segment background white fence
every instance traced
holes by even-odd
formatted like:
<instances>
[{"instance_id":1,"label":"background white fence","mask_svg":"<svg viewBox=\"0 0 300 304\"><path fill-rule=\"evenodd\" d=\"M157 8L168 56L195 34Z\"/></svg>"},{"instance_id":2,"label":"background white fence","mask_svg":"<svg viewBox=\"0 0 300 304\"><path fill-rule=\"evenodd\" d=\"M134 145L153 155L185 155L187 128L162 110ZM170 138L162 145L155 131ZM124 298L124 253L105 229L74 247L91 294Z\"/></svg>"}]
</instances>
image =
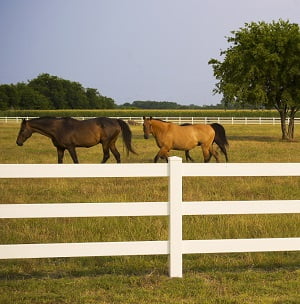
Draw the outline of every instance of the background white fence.
<instances>
[{"instance_id":1,"label":"background white fence","mask_svg":"<svg viewBox=\"0 0 300 304\"><path fill-rule=\"evenodd\" d=\"M0 218L27 218L125 216L169 216L169 239L164 241L111 242L31 244L0 245L0 259L97 256L132 255L169 255L170 266L169 271L171 277L182 277L182 254L202 253L256 252L261 251L291 251L300 250L300 237L286 238L241 239L205 240L182 240L182 215L257 214L300 213L300 200L268 201L250 201L182 202L182 176L300 176L300 163L227 163L195 164L183 163L180 157L169 157L169 164L65 164L61 165L53 164L0 164L0 178L62 178L79 177L83 178L94 177L169 177L169 202L136 202L114 203L18 204L0 204Z\"/></svg>"},{"instance_id":2,"label":"background white fence","mask_svg":"<svg viewBox=\"0 0 300 304\"><path fill-rule=\"evenodd\" d=\"M272 125L278 125L281 123L279 117L155 117L163 120L172 122L180 124L185 123L190 123L194 124L199 123L208 124L216 122L222 124L229 124L233 125L240 124L248 125L253 124L257 124L264 125L262 124ZM0 122L7 123L20 123L23 118L31 119L36 117L0 117ZM129 121L134 124L143 124L143 117L117 117L125 121ZM75 117L78 119L83 120L93 118L91 117ZM295 118L295 125L300 124L300 118ZM289 123L289 119L287 119L287 123Z\"/></svg>"}]
</instances>

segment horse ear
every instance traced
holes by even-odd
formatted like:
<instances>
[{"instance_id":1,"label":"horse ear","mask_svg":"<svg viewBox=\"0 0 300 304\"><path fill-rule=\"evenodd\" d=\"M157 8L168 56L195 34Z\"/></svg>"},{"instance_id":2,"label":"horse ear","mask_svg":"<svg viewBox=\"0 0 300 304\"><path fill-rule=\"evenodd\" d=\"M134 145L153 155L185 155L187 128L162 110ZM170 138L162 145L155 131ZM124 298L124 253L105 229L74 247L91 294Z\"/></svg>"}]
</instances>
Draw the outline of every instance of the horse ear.
<instances>
[{"instance_id":1,"label":"horse ear","mask_svg":"<svg viewBox=\"0 0 300 304\"><path fill-rule=\"evenodd\" d=\"M143 120L147 119L145 118L147 117L143 116Z\"/></svg>"},{"instance_id":2,"label":"horse ear","mask_svg":"<svg viewBox=\"0 0 300 304\"><path fill-rule=\"evenodd\" d=\"M152 120L152 116L150 116L150 120Z\"/></svg>"}]
</instances>

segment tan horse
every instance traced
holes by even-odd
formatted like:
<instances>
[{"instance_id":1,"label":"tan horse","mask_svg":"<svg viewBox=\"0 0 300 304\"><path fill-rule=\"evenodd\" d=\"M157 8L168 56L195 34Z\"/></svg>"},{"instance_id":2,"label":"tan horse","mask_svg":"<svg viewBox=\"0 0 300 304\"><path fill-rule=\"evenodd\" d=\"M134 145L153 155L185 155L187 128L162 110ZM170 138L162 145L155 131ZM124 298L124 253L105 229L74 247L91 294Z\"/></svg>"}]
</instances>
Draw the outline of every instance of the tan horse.
<instances>
[{"instance_id":1,"label":"tan horse","mask_svg":"<svg viewBox=\"0 0 300 304\"><path fill-rule=\"evenodd\" d=\"M218 154L213 147L213 143L216 142L225 156L226 160L228 160L226 148L228 144L224 128L219 124L205 125L207 124L196 124L194 125L188 124L180 126L175 124L157 119L143 117L144 121L143 126L144 134L144 138L148 139L150 134L152 134L156 141L157 145L160 149L153 161L157 162L159 158L165 159L168 162L169 150L182 150L186 152L187 160L191 159L189 155L189 151L197 146L201 146L204 158L204 162L209 162L212 156L219 162Z\"/></svg>"}]
</instances>

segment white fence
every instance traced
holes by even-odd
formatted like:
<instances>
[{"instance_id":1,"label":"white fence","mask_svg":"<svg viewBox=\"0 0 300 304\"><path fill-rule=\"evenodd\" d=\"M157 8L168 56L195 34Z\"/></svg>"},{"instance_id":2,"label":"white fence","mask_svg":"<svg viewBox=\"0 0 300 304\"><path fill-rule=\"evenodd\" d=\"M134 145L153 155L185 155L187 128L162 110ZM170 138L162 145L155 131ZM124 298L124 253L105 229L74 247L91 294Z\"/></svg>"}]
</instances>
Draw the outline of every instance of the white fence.
<instances>
[{"instance_id":1,"label":"white fence","mask_svg":"<svg viewBox=\"0 0 300 304\"><path fill-rule=\"evenodd\" d=\"M164 241L109 242L65 243L39 244L10 244L0 245L0 259L99 256L139 255L169 255L169 272L171 277L182 277L182 254L275 251L293 251L300 250L300 237L286 238L242 239L200 240L182 240L182 215L259 214L300 213L300 200L268 201L236 201L182 202L182 176L300 176L300 163L225 163L195 164L183 163L180 157L169 157L169 164L65 164L61 165L43 164L0 164L0 178L63 178L78 177L82 178L121 177L169 177L169 202L141 202L107 203L29 204L0 204L0 218L41 218L64 217L148 216L169 216L169 239Z\"/></svg>"},{"instance_id":2,"label":"white fence","mask_svg":"<svg viewBox=\"0 0 300 304\"><path fill-rule=\"evenodd\" d=\"M254 124L265 125L280 125L280 117L155 117L166 121L173 122L179 124L185 123L200 124L206 124L215 123L237 125L241 124L248 125ZM0 122L7 123L20 123L23 118L31 119L36 117L0 117ZM129 121L133 123L139 124L143 124L143 117L117 117L125 121ZM83 120L93 118L91 117L75 117L78 119ZM295 118L294 124L300 124L300 118ZM287 119L287 123L289 123L289 119Z\"/></svg>"}]
</instances>

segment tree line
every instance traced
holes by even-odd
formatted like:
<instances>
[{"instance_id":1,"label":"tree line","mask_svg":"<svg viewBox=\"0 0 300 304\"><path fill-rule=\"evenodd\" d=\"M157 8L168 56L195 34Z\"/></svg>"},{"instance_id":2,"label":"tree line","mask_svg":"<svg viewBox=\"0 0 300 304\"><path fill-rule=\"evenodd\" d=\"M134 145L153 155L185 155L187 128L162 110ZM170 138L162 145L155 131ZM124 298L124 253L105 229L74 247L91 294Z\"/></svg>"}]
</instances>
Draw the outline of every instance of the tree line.
<instances>
[{"instance_id":1,"label":"tree line","mask_svg":"<svg viewBox=\"0 0 300 304\"><path fill-rule=\"evenodd\" d=\"M157 110L168 109L172 110L195 109L224 109L224 105L220 104L214 105L205 105L201 106L193 104L187 105L182 105L175 102L165 101L159 101L147 100L143 101L139 100L137 100L130 103L128 102L123 104L119 106L119 108L124 109L153 109Z\"/></svg>"},{"instance_id":2,"label":"tree line","mask_svg":"<svg viewBox=\"0 0 300 304\"><path fill-rule=\"evenodd\" d=\"M72 109L113 109L117 108L126 109L194 109L213 108L220 109L224 105L208 105L200 106L192 104L190 105L182 105L175 102L163 101L154 101L150 100L142 101L138 100L131 103L128 102L118 106L113 99L109 97L103 96L99 93L97 89L91 88L84 88L80 83L64 79L44 73L26 83L23 82L15 84L4 84L0 85L0 110L49 110Z\"/></svg>"},{"instance_id":3,"label":"tree line","mask_svg":"<svg viewBox=\"0 0 300 304\"><path fill-rule=\"evenodd\" d=\"M101 95L96 88L84 88L80 83L63 79L61 78L44 73L26 83L8 84L4 84L0 85L0 110L15 109L41 109L45 110L52 109L112 109L116 107L115 101L111 98Z\"/></svg>"}]
</instances>

